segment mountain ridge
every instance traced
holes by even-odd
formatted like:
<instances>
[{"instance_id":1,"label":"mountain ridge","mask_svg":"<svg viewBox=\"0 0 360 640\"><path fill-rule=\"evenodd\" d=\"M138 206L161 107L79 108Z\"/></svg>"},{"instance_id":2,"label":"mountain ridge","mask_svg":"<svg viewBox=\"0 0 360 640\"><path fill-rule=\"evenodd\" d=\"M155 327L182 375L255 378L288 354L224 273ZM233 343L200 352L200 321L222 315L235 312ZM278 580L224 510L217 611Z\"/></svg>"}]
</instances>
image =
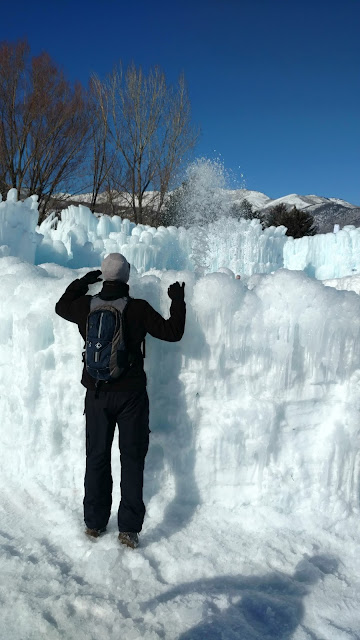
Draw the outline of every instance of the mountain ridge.
<instances>
[{"instance_id":1,"label":"mountain ridge","mask_svg":"<svg viewBox=\"0 0 360 640\"><path fill-rule=\"evenodd\" d=\"M230 204L240 204L246 199L252 205L254 214L266 214L270 208L282 203L291 209L294 205L301 210L305 209L313 215L318 234L332 232L336 223L342 228L347 225L360 226L360 207L342 199L334 197L328 198L314 194L304 195L294 193L273 199L262 192L245 189L223 190L229 197ZM63 203L62 208L74 204L81 204L88 206L91 200L91 194L84 194L73 196L69 195L69 199ZM102 208L106 199L106 194L99 194L97 210L100 214L105 212ZM119 205L128 204L120 194L113 199ZM154 192L145 192L145 200L153 197Z\"/></svg>"},{"instance_id":2,"label":"mountain ridge","mask_svg":"<svg viewBox=\"0 0 360 640\"><path fill-rule=\"evenodd\" d=\"M339 224L341 228L348 225L360 227L360 207L341 199L333 197L328 198L312 194L303 196L298 194L289 194L276 199L272 199L261 192L243 189L232 191L234 203L241 204L244 200L248 200L253 207L254 212L265 214L273 207L280 204L284 204L290 209L295 206L301 210L306 209L313 217L319 233L327 233L333 231L335 224Z\"/></svg>"}]
</instances>

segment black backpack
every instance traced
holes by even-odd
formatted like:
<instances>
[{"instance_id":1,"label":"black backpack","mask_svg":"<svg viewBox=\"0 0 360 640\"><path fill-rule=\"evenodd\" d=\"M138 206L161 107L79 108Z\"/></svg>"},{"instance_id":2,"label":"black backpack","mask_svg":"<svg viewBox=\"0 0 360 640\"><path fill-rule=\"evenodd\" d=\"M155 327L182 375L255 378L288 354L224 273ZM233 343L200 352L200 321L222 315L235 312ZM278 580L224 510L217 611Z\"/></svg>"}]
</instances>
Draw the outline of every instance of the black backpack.
<instances>
[{"instance_id":1,"label":"black backpack","mask_svg":"<svg viewBox=\"0 0 360 640\"><path fill-rule=\"evenodd\" d=\"M84 359L87 372L97 381L110 381L118 378L130 367L129 354L125 343L124 320L124 312L129 300L128 296L110 301L102 300L98 295L91 298L90 310L87 320Z\"/></svg>"}]
</instances>

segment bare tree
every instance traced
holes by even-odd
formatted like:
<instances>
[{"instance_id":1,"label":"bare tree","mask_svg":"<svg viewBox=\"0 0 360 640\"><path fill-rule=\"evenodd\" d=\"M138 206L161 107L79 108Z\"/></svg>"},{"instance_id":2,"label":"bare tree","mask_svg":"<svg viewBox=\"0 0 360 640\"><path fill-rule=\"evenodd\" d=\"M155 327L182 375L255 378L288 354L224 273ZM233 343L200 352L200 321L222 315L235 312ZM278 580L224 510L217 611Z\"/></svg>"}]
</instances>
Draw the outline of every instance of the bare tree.
<instances>
[{"instance_id":1,"label":"bare tree","mask_svg":"<svg viewBox=\"0 0 360 640\"><path fill-rule=\"evenodd\" d=\"M168 90L168 98L164 114L164 126L160 138L155 158L157 166L156 175L154 181L154 187L159 191L159 199L156 211L160 212L164 206L165 197L168 192L173 179L176 175L180 166L187 154L195 145L198 137L198 132L191 126L191 112L190 103L186 87L184 75L181 75L178 82L176 89L172 88Z\"/></svg>"},{"instance_id":2,"label":"bare tree","mask_svg":"<svg viewBox=\"0 0 360 640\"><path fill-rule=\"evenodd\" d=\"M29 124L28 119L22 111L19 95L23 95L23 102L30 91L26 85L25 70L26 59L29 53L29 47L25 41L21 41L15 46L3 42L0 46L0 157L1 188L6 191L8 188L21 186L24 171L23 166L26 162L23 158L25 151L25 141L29 131ZM22 118L22 127L18 121Z\"/></svg>"},{"instance_id":3,"label":"bare tree","mask_svg":"<svg viewBox=\"0 0 360 640\"><path fill-rule=\"evenodd\" d=\"M109 117L109 93L96 75L93 75L90 81L89 98L89 113L91 132L91 146L92 150L90 158L90 172L92 183L92 195L90 207L93 212L101 189L105 187L110 200L111 207L113 210L113 204L110 184L111 184L110 174L114 167L115 153L114 148L111 144L110 126Z\"/></svg>"},{"instance_id":4,"label":"bare tree","mask_svg":"<svg viewBox=\"0 0 360 640\"><path fill-rule=\"evenodd\" d=\"M131 208L135 222L141 223L145 212L160 212L172 178L186 155L195 145L198 134L190 125L190 105L183 77L180 77L178 84L175 88L167 84L164 73L156 66L146 75L132 63L124 73L121 63L105 81L102 86L108 95L111 106L113 142L118 161L112 165L111 180L115 188L125 200L126 205Z\"/></svg>"},{"instance_id":5,"label":"bare tree","mask_svg":"<svg viewBox=\"0 0 360 640\"><path fill-rule=\"evenodd\" d=\"M44 217L48 206L54 193L69 184L74 185L86 153L86 146L89 139L89 125L84 91L80 85L71 87L62 73L45 53L30 60L28 44L24 41L14 44L0 43L0 111L1 117L0 140L0 173L3 189L14 187L20 192L30 193L39 195L40 219Z\"/></svg>"}]
</instances>

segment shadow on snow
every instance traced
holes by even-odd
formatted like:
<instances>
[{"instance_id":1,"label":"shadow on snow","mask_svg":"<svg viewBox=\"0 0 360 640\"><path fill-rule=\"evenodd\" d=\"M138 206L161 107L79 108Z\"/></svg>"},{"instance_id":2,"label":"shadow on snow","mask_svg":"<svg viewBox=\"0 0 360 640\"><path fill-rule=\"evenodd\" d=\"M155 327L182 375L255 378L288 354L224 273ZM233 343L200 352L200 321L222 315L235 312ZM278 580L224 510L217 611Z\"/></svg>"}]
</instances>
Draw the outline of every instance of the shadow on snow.
<instances>
[{"instance_id":1,"label":"shadow on snow","mask_svg":"<svg viewBox=\"0 0 360 640\"><path fill-rule=\"evenodd\" d=\"M293 575L289 575L277 572L262 576L226 576L200 580L175 587L155 599L147 601L143 606L145 610L153 610L162 604L174 600L182 600L182 604L186 607L186 600L191 598L194 594L203 599L203 619L199 624L180 635L178 640L236 640L290 640L296 629L302 622L304 614L304 599L311 592L311 587L327 575L337 571L338 562L335 558L324 555L305 557L297 566ZM309 640L319 640L313 631L304 627ZM224 600L220 603L220 597L226 598L228 605L224 607Z\"/></svg>"}]
</instances>

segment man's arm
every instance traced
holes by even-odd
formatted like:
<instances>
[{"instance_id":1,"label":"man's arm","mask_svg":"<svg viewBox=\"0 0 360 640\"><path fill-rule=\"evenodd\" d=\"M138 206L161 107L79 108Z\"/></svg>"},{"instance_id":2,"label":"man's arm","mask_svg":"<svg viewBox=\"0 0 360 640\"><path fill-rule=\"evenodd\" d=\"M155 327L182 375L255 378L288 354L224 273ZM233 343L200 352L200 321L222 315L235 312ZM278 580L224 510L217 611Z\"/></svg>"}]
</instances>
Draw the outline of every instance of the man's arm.
<instances>
[{"instance_id":1,"label":"man's arm","mask_svg":"<svg viewBox=\"0 0 360 640\"><path fill-rule=\"evenodd\" d=\"M101 275L101 271L94 271L87 274L82 278L77 279L70 284L55 306L55 310L57 314L66 320L79 324L84 311L86 311L88 305L86 300L84 305L85 296L88 290L88 285L100 281L99 275Z\"/></svg>"},{"instance_id":2,"label":"man's arm","mask_svg":"<svg viewBox=\"0 0 360 640\"><path fill-rule=\"evenodd\" d=\"M154 337L163 340L171 342L179 341L182 337L184 332L186 312L186 306L184 300L184 290L185 284L175 283L168 288L168 295L172 300L170 310L170 317L166 320L152 308L150 304L146 303L144 319L145 328L148 333Z\"/></svg>"}]
</instances>

